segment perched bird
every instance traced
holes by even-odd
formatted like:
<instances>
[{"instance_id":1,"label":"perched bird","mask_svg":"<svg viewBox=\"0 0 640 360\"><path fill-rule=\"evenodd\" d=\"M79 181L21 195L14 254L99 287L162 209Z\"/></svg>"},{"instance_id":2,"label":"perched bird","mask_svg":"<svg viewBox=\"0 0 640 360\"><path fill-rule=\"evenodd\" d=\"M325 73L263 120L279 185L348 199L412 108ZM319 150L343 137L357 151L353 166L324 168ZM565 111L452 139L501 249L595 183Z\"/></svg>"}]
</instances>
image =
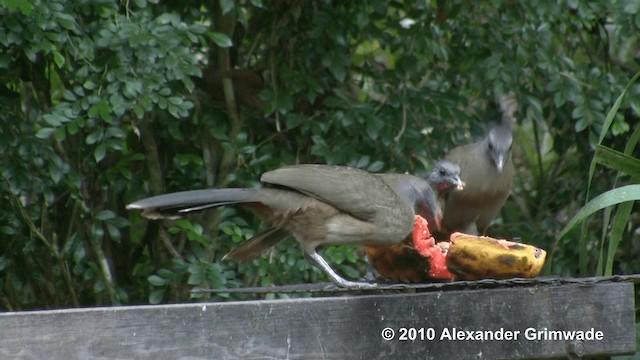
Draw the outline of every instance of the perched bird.
<instances>
[{"instance_id":1,"label":"perched bird","mask_svg":"<svg viewBox=\"0 0 640 360\"><path fill-rule=\"evenodd\" d=\"M461 179L460 175L461 171L460 167L456 164L445 160L442 160L435 163L433 169L428 173L424 177L437 195L438 203L441 211L443 211L445 206L446 200L452 190L463 190L465 184ZM441 218L443 214L439 214ZM438 228L433 229L438 231Z\"/></svg>"},{"instance_id":2,"label":"perched bird","mask_svg":"<svg viewBox=\"0 0 640 360\"><path fill-rule=\"evenodd\" d=\"M345 166L315 165L296 165L282 167L261 175L262 186L257 188L234 188L187 191L157 196L137 201L128 205L127 209L141 209L143 216L150 218L178 217L187 213L224 205L243 204L271 225L224 256L232 260L246 261L254 258L292 234L296 237L310 262L325 272L335 284L343 287L366 288L375 286L368 283L349 281L339 276L316 250L322 246L349 243L365 245L387 246L400 243L412 233L416 214L433 221L438 206L436 196L428 182L416 176L399 174L376 174Z\"/></svg>"},{"instance_id":3,"label":"perched bird","mask_svg":"<svg viewBox=\"0 0 640 360\"><path fill-rule=\"evenodd\" d=\"M370 264L377 273L388 280L396 280L406 282L424 282L432 279L429 274L430 264L424 257L417 252L413 245L412 237L408 235L402 243L389 246L365 246L364 249ZM439 228L440 220L442 216L442 208L447 194L455 189L461 190L464 185L460 178L460 168L455 164L445 161L439 161L425 177L432 189L437 194L438 204L434 211L435 215L433 221L429 223L430 230L436 232Z\"/></svg>"},{"instance_id":4,"label":"perched bird","mask_svg":"<svg viewBox=\"0 0 640 360\"><path fill-rule=\"evenodd\" d=\"M445 159L459 165L461 170L460 175L462 180L465 184L464 190L450 193L447 197L442 221L445 232L450 233L458 231L474 235L483 234L493 219L499 212L510 194L514 169L511 157L512 137L512 127L515 122L513 115L517 108L514 95L508 94L499 101L503 113L502 122L490 130L486 137L477 142L457 147L446 154Z\"/></svg>"}]
</instances>

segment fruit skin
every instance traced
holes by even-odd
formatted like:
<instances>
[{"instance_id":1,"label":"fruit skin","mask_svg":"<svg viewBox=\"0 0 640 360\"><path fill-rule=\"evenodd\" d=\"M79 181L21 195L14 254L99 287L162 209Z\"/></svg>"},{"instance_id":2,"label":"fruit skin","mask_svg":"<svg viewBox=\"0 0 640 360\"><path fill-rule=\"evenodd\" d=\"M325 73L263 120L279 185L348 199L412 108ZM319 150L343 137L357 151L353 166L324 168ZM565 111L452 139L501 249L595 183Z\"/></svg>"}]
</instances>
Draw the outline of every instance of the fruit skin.
<instances>
[{"instance_id":1,"label":"fruit skin","mask_svg":"<svg viewBox=\"0 0 640 360\"><path fill-rule=\"evenodd\" d=\"M518 243L481 236L477 236L461 233L453 233L450 237L451 244L447 256L447 268L456 275L458 279L473 280L489 278L493 279L522 278L529 278L537 276L543 267L546 257L546 251L530 245Z\"/></svg>"}]
</instances>

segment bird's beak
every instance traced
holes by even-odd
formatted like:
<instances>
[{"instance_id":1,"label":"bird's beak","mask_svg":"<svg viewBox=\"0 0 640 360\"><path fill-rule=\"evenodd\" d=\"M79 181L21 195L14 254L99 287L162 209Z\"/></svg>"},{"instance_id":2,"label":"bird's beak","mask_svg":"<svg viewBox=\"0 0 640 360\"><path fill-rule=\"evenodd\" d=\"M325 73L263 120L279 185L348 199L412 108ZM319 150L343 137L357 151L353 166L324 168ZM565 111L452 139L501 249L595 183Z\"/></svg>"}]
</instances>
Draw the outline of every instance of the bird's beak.
<instances>
[{"instance_id":1,"label":"bird's beak","mask_svg":"<svg viewBox=\"0 0 640 360\"><path fill-rule=\"evenodd\" d=\"M504 167L505 160L505 156L501 154L499 154L495 162L496 168L498 172L502 172L502 171Z\"/></svg>"},{"instance_id":2,"label":"bird's beak","mask_svg":"<svg viewBox=\"0 0 640 360\"><path fill-rule=\"evenodd\" d=\"M455 190L463 190L465 185L465 184L458 176L457 180Z\"/></svg>"}]
</instances>

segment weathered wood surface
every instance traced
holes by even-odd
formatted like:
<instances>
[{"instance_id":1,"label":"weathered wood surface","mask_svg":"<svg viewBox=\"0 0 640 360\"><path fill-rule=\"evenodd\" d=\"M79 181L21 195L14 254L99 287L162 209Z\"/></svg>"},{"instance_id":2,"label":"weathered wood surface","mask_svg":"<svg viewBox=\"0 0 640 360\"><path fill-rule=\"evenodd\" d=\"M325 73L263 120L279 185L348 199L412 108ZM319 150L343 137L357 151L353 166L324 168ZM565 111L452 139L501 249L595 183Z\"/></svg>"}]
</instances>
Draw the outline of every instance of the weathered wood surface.
<instances>
[{"instance_id":1,"label":"weathered wood surface","mask_svg":"<svg viewBox=\"0 0 640 360\"><path fill-rule=\"evenodd\" d=\"M367 295L265 301L98 308L0 314L0 359L313 359L375 359L379 358L466 359L529 358L566 357L571 341L553 340L530 340L525 337L527 329L554 331L602 331L603 340L587 340L573 345L581 355L635 353L635 322L633 283L620 283L603 283L589 286L571 285L428 292L415 294ZM498 338L501 329L519 333L515 340L451 340L446 334L452 335L454 329L468 331L488 331ZM386 327L395 330L394 340L382 340L381 333ZM403 328L426 329L406 332L407 337L417 336L417 340L399 340Z\"/></svg>"}]
</instances>

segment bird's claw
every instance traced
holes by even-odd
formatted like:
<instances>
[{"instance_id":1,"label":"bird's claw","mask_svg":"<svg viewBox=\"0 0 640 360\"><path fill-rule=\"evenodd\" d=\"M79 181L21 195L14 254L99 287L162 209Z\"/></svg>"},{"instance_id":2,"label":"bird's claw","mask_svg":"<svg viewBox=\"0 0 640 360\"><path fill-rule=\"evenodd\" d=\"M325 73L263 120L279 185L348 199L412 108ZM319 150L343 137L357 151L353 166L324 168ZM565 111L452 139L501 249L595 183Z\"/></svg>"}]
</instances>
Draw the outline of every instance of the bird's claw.
<instances>
[{"instance_id":1,"label":"bird's claw","mask_svg":"<svg viewBox=\"0 0 640 360\"><path fill-rule=\"evenodd\" d=\"M343 279L343 280L335 282L337 286L341 287L341 288L353 290L358 290L375 289L378 287L378 283L363 282L359 282L346 280Z\"/></svg>"}]
</instances>

